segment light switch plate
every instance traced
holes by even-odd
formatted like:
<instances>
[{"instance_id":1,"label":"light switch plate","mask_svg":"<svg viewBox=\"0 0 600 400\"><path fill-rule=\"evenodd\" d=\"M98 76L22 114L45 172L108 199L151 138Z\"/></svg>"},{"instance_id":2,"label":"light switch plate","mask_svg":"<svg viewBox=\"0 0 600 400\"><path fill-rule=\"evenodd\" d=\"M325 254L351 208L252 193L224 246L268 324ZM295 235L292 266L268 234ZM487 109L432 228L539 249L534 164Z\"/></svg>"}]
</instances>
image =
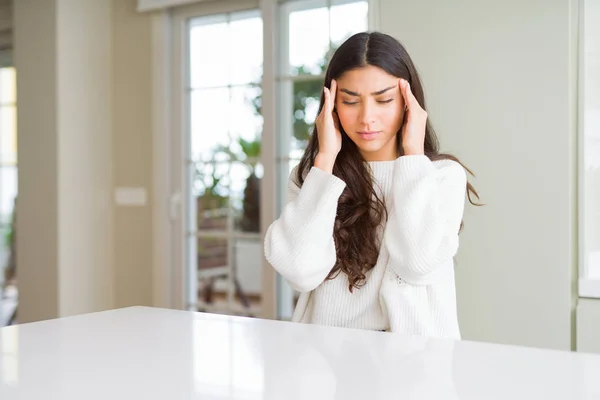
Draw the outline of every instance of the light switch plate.
<instances>
[{"instance_id":1,"label":"light switch plate","mask_svg":"<svg viewBox=\"0 0 600 400\"><path fill-rule=\"evenodd\" d=\"M145 206L147 203L147 192L146 188L142 187L117 187L115 189L114 196L116 205L121 206Z\"/></svg>"}]
</instances>

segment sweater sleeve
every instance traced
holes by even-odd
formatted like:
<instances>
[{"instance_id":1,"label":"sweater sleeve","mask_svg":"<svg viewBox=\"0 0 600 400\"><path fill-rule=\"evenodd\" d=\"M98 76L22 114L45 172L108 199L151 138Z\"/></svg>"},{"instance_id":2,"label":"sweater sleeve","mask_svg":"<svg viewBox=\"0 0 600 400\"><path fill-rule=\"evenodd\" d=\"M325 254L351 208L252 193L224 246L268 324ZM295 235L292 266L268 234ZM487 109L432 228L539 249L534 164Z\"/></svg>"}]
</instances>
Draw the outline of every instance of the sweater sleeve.
<instances>
[{"instance_id":1,"label":"sweater sleeve","mask_svg":"<svg viewBox=\"0 0 600 400\"><path fill-rule=\"evenodd\" d=\"M288 184L288 196L287 203L278 219L271 224L266 233L264 247L265 255L270 264L285 278L292 288L300 292L308 292L314 289L323 282L335 264L336 254L333 232L337 209L338 201L346 185L341 179L313 166L307 175L301 189L297 186L294 179L296 172L292 171Z\"/></svg>"},{"instance_id":2,"label":"sweater sleeve","mask_svg":"<svg viewBox=\"0 0 600 400\"><path fill-rule=\"evenodd\" d=\"M449 160L432 162L425 155L399 157L395 162L392 192L393 204L385 230L384 241L390 257L389 265L399 277L409 283L417 285L426 285L434 280L442 265L453 258L458 249L459 242L458 235L465 205L466 183L466 174L464 169L459 163Z\"/></svg>"}]
</instances>

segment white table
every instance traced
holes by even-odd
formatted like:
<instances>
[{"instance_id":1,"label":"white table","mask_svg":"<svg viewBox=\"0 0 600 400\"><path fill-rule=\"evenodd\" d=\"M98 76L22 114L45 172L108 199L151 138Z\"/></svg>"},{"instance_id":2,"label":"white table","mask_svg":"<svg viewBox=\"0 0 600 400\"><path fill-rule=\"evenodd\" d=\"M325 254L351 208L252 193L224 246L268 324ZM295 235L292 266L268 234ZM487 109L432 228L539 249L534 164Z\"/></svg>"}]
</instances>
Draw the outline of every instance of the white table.
<instances>
[{"instance_id":1,"label":"white table","mask_svg":"<svg viewBox=\"0 0 600 400\"><path fill-rule=\"evenodd\" d=\"M0 329L0 400L59 399L63 400L128 399L152 400L157 399L335 399L345 400L366 399L443 399L478 400L491 399L600 400L600 356L472 342L403 337L395 334L313 326L283 322L139 307L9 327Z\"/></svg>"}]
</instances>

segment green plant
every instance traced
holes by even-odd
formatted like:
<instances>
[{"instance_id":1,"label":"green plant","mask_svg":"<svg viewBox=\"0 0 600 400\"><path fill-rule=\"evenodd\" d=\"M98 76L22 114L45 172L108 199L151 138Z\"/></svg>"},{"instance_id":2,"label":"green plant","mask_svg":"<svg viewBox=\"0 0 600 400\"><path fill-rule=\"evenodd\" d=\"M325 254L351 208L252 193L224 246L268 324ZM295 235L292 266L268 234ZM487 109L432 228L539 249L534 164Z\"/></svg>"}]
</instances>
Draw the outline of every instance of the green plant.
<instances>
[{"instance_id":1,"label":"green plant","mask_svg":"<svg viewBox=\"0 0 600 400\"><path fill-rule=\"evenodd\" d=\"M12 244L13 238L13 234L12 225L9 225L6 232L5 231L4 240L5 246L8 248L10 248Z\"/></svg>"},{"instance_id":2,"label":"green plant","mask_svg":"<svg viewBox=\"0 0 600 400\"><path fill-rule=\"evenodd\" d=\"M260 188L261 180L256 174L256 166L260 157L261 151L261 141L258 135L251 142L241 138L238 141L246 160L246 164L250 170L250 174L246 180L246 185L244 191L244 196L242 204L242 215L239 224L241 230L248 232L260 232Z\"/></svg>"}]
</instances>

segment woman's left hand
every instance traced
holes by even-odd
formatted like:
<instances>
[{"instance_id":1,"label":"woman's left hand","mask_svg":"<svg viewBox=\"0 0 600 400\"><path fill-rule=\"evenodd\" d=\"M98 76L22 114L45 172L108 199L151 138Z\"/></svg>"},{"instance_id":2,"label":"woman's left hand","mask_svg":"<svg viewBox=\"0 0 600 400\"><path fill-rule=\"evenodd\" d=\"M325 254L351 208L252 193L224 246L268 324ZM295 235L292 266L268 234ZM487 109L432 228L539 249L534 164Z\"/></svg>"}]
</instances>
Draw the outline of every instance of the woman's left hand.
<instances>
[{"instance_id":1,"label":"woman's left hand","mask_svg":"<svg viewBox=\"0 0 600 400\"><path fill-rule=\"evenodd\" d=\"M424 146L427 118L427 112L421 106L411 91L408 81L400 78L399 83L400 90L404 99L405 106L404 121L402 129L402 144L405 155L424 155Z\"/></svg>"}]
</instances>

